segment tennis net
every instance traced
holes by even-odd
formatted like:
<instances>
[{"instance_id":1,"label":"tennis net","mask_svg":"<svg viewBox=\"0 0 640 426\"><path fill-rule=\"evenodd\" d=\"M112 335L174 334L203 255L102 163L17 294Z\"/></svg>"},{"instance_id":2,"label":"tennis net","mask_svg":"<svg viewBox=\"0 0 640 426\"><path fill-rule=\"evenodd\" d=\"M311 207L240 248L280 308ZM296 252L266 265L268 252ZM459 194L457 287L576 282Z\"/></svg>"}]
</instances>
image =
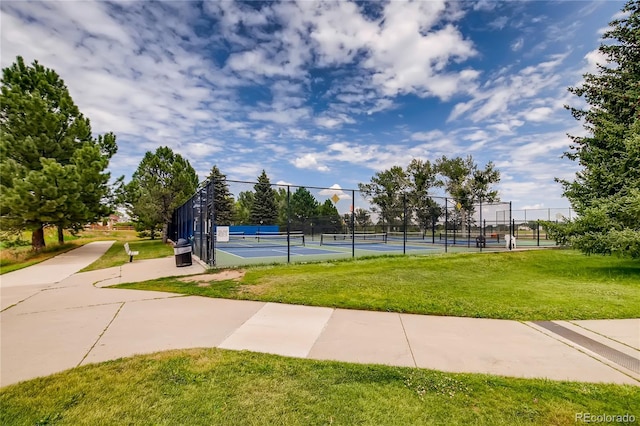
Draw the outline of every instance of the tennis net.
<instances>
[{"instance_id":1,"label":"tennis net","mask_svg":"<svg viewBox=\"0 0 640 426\"><path fill-rule=\"evenodd\" d=\"M321 236L320 245L345 245L343 244L351 245L352 243L359 244L364 244L387 243L387 233L361 233L351 234L323 233Z\"/></svg>"},{"instance_id":2,"label":"tennis net","mask_svg":"<svg viewBox=\"0 0 640 426\"><path fill-rule=\"evenodd\" d=\"M413 232L406 232L406 237L407 241L419 241L425 239L425 234L422 232L417 232L411 231ZM405 232L388 232L387 235L388 240L399 241L404 241L405 236Z\"/></svg>"},{"instance_id":3,"label":"tennis net","mask_svg":"<svg viewBox=\"0 0 640 426\"><path fill-rule=\"evenodd\" d=\"M302 234L292 234L288 235L286 234L263 234L253 235L233 234L229 235L229 241L216 241L216 248L254 248L277 247L286 247L289 242L289 246L305 246L305 236Z\"/></svg>"}]
</instances>

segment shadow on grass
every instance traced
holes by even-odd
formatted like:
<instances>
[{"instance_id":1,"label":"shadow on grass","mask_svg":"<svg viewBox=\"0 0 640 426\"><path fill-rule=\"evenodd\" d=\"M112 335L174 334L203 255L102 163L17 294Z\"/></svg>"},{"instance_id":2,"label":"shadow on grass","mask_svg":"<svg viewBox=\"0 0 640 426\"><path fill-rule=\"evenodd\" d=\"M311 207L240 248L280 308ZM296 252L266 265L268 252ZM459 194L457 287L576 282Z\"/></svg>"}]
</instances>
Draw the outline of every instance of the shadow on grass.
<instances>
[{"instance_id":1,"label":"shadow on grass","mask_svg":"<svg viewBox=\"0 0 640 426\"><path fill-rule=\"evenodd\" d=\"M584 269L590 273L609 278L612 277L638 277L639 279L638 284L640 284L640 262L629 260L624 263L613 266L609 265L593 265L585 266Z\"/></svg>"}]
</instances>

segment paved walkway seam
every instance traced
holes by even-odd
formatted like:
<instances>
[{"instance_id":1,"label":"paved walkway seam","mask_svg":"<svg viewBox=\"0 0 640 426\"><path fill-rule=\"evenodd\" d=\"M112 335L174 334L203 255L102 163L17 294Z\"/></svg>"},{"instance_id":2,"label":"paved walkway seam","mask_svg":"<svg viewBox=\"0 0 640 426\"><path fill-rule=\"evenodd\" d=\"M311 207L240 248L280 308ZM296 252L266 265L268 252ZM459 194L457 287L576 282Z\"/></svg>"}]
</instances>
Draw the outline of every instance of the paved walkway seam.
<instances>
[{"instance_id":1,"label":"paved walkway seam","mask_svg":"<svg viewBox=\"0 0 640 426\"><path fill-rule=\"evenodd\" d=\"M600 336L607 339L636 351L638 351L638 349L624 342L615 339L609 336L603 334L595 330L592 330L583 326L579 324L574 321L567 321L567 322L588 332L590 332Z\"/></svg>"},{"instance_id":2,"label":"paved walkway seam","mask_svg":"<svg viewBox=\"0 0 640 426\"><path fill-rule=\"evenodd\" d=\"M18 305L31 298L40 293L41 290L42 292L42 289L41 289L36 292L21 300L1 310L0 311L0 312L4 312Z\"/></svg>"},{"instance_id":3,"label":"paved walkway seam","mask_svg":"<svg viewBox=\"0 0 640 426\"><path fill-rule=\"evenodd\" d=\"M417 364L413 351L413 349L409 340L404 324L402 317L402 314L398 314L402 328L405 339L411 355L412 361L415 367L417 368Z\"/></svg>"},{"instance_id":4,"label":"paved walkway seam","mask_svg":"<svg viewBox=\"0 0 640 426\"><path fill-rule=\"evenodd\" d=\"M640 385L640 380L632 375L632 371L620 366L604 357L594 352L575 343L570 340L540 326L534 321L529 322L520 322L523 324L577 351L624 375L630 378Z\"/></svg>"},{"instance_id":5,"label":"paved walkway seam","mask_svg":"<svg viewBox=\"0 0 640 426\"><path fill-rule=\"evenodd\" d=\"M636 373L640 373L640 360L617 350L574 331L552 321L536 321L535 324L563 337L617 364Z\"/></svg>"},{"instance_id":6,"label":"paved walkway seam","mask_svg":"<svg viewBox=\"0 0 640 426\"><path fill-rule=\"evenodd\" d=\"M96 285L99 283L101 283L107 281L116 279L116 278L121 280L122 276L122 265L118 267L118 275L116 276L106 278L98 280L92 283L92 286L95 288L103 288Z\"/></svg>"},{"instance_id":7,"label":"paved walkway seam","mask_svg":"<svg viewBox=\"0 0 640 426\"><path fill-rule=\"evenodd\" d=\"M106 332L117 317L124 306L126 302L121 302L120 306L112 318L104 329L100 334L96 340L91 347L83 357L76 367L78 367L82 365L82 364L89 355L90 354Z\"/></svg>"}]
</instances>

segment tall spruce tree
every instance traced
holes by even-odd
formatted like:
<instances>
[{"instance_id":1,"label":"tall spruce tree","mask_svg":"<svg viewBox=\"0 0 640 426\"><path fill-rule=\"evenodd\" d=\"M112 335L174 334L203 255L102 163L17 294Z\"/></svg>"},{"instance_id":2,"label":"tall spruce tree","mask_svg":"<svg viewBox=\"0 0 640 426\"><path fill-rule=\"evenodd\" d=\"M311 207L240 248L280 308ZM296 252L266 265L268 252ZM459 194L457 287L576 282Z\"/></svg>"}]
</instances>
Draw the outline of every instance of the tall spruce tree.
<instances>
[{"instance_id":1,"label":"tall spruce tree","mask_svg":"<svg viewBox=\"0 0 640 426\"><path fill-rule=\"evenodd\" d=\"M58 226L58 241L63 242L63 229L80 230L84 225L98 220L110 212L110 206L105 203L110 193L108 182L110 175L106 170L110 159L117 151L115 136L110 133L95 139L92 135L89 119L83 116L73 101L64 82L54 70L47 68L34 61L31 66L25 64L22 58L18 57L15 63L2 71L2 83L0 105L0 223L3 229L32 230L32 248L38 250L45 246L43 226L52 225Z\"/></svg>"},{"instance_id":2,"label":"tall spruce tree","mask_svg":"<svg viewBox=\"0 0 640 426\"><path fill-rule=\"evenodd\" d=\"M208 180L213 183L214 189L214 200L216 219L216 224L222 226L229 225L233 222L234 212L234 201L229 189L226 176L214 165L209 173Z\"/></svg>"},{"instance_id":3,"label":"tall spruce tree","mask_svg":"<svg viewBox=\"0 0 640 426\"><path fill-rule=\"evenodd\" d=\"M327 199L324 203L320 204L318 208L318 213L317 222L321 232L334 233L341 232L343 223L342 218L339 213L337 209L331 200Z\"/></svg>"},{"instance_id":4,"label":"tall spruce tree","mask_svg":"<svg viewBox=\"0 0 640 426\"><path fill-rule=\"evenodd\" d=\"M250 219L253 224L257 224L272 225L277 223L278 219L278 206L276 202L276 194L264 169L258 178L258 182L254 186L254 200L251 208Z\"/></svg>"},{"instance_id":5,"label":"tall spruce tree","mask_svg":"<svg viewBox=\"0 0 640 426\"><path fill-rule=\"evenodd\" d=\"M615 254L640 258L640 163L640 1L633 0L626 3L621 17L612 21L609 29L601 36L605 41L598 48L607 63L598 65L597 73L585 73L583 85L568 88L575 95L584 99L589 107L585 109L567 107L575 119L582 121L587 132L586 136L573 136L571 148L564 154L570 159L579 163L582 168L573 181L559 180L563 185L564 193L578 214L578 219L564 226L551 226L558 242L567 243L587 253Z\"/></svg>"},{"instance_id":6,"label":"tall spruce tree","mask_svg":"<svg viewBox=\"0 0 640 426\"><path fill-rule=\"evenodd\" d=\"M587 132L587 136L575 136L571 138L573 143L565 154L570 159L579 163L584 168L577 173L575 181L561 181L567 197L579 214L583 213L586 208L599 203L601 198L616 195L628 191L631 182L636 188L639 180L637 168L629 167L635 165L634 158L630 157L625 141L634 133L633 124L640 117L640 1L634 0L627 3L622 10L629 15L610 22L610 29L603 34L602 38L608 41L600 44L599 51L607 63L597 65L597 73L586 73L582 85L567 89L572 93L584 99L589 107L585 109L567 107L575 119L582 121Z\"/></svg>"},{"instance_id":7,"label":"tall spruce tree","mask_svg":"<svg viewBox=\"0 0 640 426\"><path fill-rule=\"evenodd\" d=\"M319 205L317 201L310 191L304 187L298 187L295 192L291 196L290 205L291 211L291 217L295 224L303 230L305 230L307 225L310 221L317 213Z\"/></svg>"}]
</instances>

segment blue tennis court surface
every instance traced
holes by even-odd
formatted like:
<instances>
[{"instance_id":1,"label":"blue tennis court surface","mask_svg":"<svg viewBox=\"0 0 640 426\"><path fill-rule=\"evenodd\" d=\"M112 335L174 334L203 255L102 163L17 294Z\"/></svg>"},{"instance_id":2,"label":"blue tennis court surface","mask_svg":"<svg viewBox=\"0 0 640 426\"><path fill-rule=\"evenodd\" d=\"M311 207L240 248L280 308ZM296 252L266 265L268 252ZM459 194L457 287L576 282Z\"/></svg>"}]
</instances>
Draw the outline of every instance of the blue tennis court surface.
<instances>
[{"instance_id":1,"label":"blue tennis court surface","mask_svg":"<svg viewBox=\"0 0 640 426\"><path fill-rule=\"evenodd\" d=\"M356 249L380 252L403 252L403 244L357 244ZM437 250L440 248L426 245L412 245L407 242L406 249L407 251L420 250Z\"/></svg>"},{"instance_id":2,"label":"blue tennis court surface","mask_svg":"<svg viewBox=\"0 0 640 426\"><path fill-rule=\"evenodd\" d=\"M216 249L238 257L247 258L270 257L278 257L287 255L287 249L286 245L281 247L230 247L218 248ZM336 251L318 248L314 248L299 246L290 246L290 256L306 256L331 254L336 255Z\"/></svg>"}]
</instances>

